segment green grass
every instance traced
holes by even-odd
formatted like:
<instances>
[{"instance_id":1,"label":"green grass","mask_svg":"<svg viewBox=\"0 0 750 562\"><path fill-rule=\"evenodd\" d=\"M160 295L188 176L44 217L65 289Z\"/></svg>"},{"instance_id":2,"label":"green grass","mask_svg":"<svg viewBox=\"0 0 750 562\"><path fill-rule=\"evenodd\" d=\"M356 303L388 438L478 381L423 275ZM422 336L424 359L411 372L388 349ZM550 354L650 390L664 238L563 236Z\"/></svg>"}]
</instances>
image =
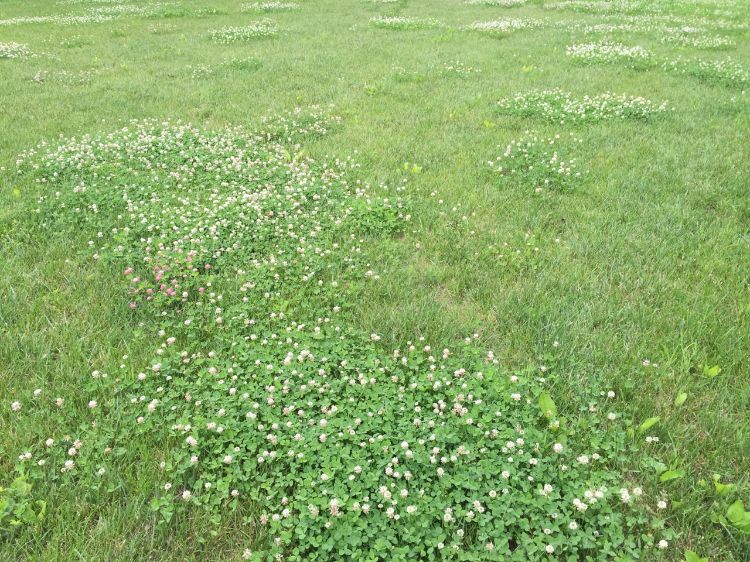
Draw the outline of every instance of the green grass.
<instances>
[{"instance_id":1,"label":"green grass","mask_svg":"<svg viewBox=\"0 0 750 562\"><path fill-rule=\"evenodd\" d=\"M750 559L748 535L711 520L738 497L750 504L750 205L748 198L750 109L747 93L656 68L640 71L616 64L582 67L564 55L567 45L589 41L585 35L559 27L520 30L498 37L461 29L469 23L507 17L535 17L549 22L602 21L603 16L542 8L538 2L511 9L465 5L459 0L409 0L384 5L360 0L305 0L298 10L268 14L278 25L279 35L221 45L211 40L211 31L256 21L235 2L183 0L151 16L124 16L109 22L75 25L30 23L0 26L0 43L24 43L38 56L1 61L0 166L4 167L0 192L0 470L0 485L7 485L20 452L53 429L45 416L20 418L11 414L10 403L43 387L45 396L79 397L70 407L85 420L87 398L79 391L94 369L116 374L124 354L134 363L146 364L154 346L121 300L120 266L98 265L78 252L93 233L65 239L34 227L36 199L45 187L15 177L15 155L45 140L115 129L132 119L175 117L209 129L227 124L255 126L266 115L298 107L333 104L344 120L333 134L305 142L305 151L316 158L353 156L361 165L358 174L371 183L405 184L413 218L404 236L380 241L373 268L383 277L355 303L354 323L365 331L382 334L385 346L402 348L419 335L442 347L474 333L508 368L543 362L555 340L555 401L574 404L589 386L616 389L620 411L630 411L635 423L660 415L655 431L662 441L650 451L671 468L685 469L686 477L662 484L654 471L641 474L649 494L663 489L673 502L666 523L679 534L665 558L678 560L688 547L715 561ZM83 493L74 486L35 490L49 505L43 525L0 543L0 560L234 560L258 535L239 513L226 519L218 535L199 543L196 530L206 526L200 515L180 515L165 533L147 507L159 481L160 444L143 442L131 450L133 469L111 495ZM672 111L647 121L615 120L560 125L498 113L497 100L530 90L559 88L579 97L610 91L667 102ZM527 185L500 177L487 165L528 128L544 136L573 132L585 141L575 147L578 166L588 171L573 190L536 192ZM717 61L728 54L661 43L656 32L615 35L616 41L646 47L662 60L685 56ZM742 3L705 2L736 15L715 16L703 4L660 1L666 13L750 23L750 9ZM0 17L83 13L90 4L60 5L50 0L3 0ZM369 19L382 14L440 20L445 28L400 30L374 28ZM721 31L737 43L728 53L739 63L750 68L750 31ZM712 474L737 485L731 498L715 498ZM457 61L482 71L460 76L435 70ZM720 365L721 373L712 379L701 374L706 365ZM193 67L216 68L209 76L193 77ZM689 394L682 408L672 404L680 391ZM33 80L43 70L49 71L43 83Z\"/></svg>"}]
</instances>

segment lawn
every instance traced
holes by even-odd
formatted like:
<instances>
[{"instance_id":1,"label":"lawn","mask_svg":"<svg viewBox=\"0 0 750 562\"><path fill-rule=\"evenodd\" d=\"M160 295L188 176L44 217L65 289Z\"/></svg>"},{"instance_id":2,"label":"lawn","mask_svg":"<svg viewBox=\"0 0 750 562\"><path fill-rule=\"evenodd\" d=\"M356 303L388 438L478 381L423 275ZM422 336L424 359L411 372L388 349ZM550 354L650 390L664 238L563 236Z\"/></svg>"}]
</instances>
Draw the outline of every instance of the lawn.
<instances>
[{"instance_id":1,"label":"lawn","mask_svg":"<svg viewBox=\"0 0 750 562\"><path fill-rule=\"evenodd\" d=\"M315 0L236 2L227 0L1 0L0 16L0 560L259 560L322 561L626 560L747 561L750 553L750 4L743 0Z\"/></svg>"}]
</instances>

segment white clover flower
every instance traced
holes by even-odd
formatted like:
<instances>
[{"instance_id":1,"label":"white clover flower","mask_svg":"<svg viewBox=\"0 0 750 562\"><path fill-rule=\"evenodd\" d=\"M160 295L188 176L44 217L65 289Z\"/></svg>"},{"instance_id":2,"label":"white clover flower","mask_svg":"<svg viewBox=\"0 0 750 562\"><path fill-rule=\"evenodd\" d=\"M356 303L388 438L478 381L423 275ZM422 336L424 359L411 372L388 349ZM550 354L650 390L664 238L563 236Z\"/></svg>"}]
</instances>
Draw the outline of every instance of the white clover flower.
<instances>
[{"instance_id":1,"label":"white clover flower","mask_svg":"<svg viewBox=\"0 0 750 562\"><path fill-rule=\"evenodd\" d=\"M340 506L339 501L335 498L334 498L330 500L329 505L329 511L330 515L335 517L340 515Z\"/></svg>"},{"instance_id":2,"label":"white clover flower","mask_svg":"<svg viewBox=\"0 0 750 562\"><path fill-rule=\"evenodd\" d=\"M628 489L624 488L619 491L620 497L622 502L626 504L630 503L631 499L630 493L629 493Z\"/></svg>"},{"instance_id":3,"label":"white clover flower","mask_svg":"<svg viewBox=\"0 0 750 562\"><path fill-rule=\"evenodd\" d=\"M14 412L18 412L21 410L22 406L21 402L19 401L13 401L11 405L11 410Z\"/></svg>"},{"instance_id":4,"label":"white clover flower","mask_svg":"<svg viewBox=\"0 0 750 562\"><path fill-rule=\"evenodd\" d=\"M575 498L572 503L577 510L581 512L585 512L588 508L588 505L577 498Z\"/></svg>"}]
</instances>

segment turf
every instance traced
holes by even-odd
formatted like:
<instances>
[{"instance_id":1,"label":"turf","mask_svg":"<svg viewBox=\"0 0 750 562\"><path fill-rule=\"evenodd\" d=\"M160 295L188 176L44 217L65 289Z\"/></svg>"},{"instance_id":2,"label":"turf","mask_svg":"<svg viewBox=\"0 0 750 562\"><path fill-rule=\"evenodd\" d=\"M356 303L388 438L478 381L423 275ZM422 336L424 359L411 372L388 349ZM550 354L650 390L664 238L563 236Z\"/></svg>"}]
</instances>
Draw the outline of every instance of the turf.
<instances>
[{"instance_id":1,"label":"turf","mask_svg":"<svg viewBox=\"0 0 750 562\"><path fill-rule=\"evenodd\" d=\"M557 400L573 399L593 381L613 389L637 422L659 415L659 452L668 466L686 471L685 477L660 485L676 504L667 519L679 535L666 559L678 559L688 547L713 560L749 560L749 537L710 516L725 512L728 502L714 495L712 474L736 485L736 496L750 504L750 183L750 102L745 91L685 74L617 65L579 65L564 54L568 45L583 40L579 31L550 26L496 36L462 29L473 22L508 17L533 17L549 22L600 22L603 15L546 9L536 1L515 9L464 4L458 0L401 0L390 5L356 0L305 0L297 10L266 14L278 24L278 36L224 44L211 40L210 30L257 20L260 15L241 12L237 2L181 0L150 16L124 16L108 22L73 25L30 23L0 26L0 42L27 43L37 57L0 61L0 165L4 167L0 192L0 471L10 475L24 442L25 427L14 420L8 404L42 386L48 395L73 395L94 368L116 370L124 355L146 358L151 346L129 311L112 303L119 277L70 250L90 238L60 239L30 227L41 186L15 179L15 155L45 140L115 129L133 118L176 118L210 127L257 124L264 115L297 107L332 104L344 121L335 133L305 144L315 158L354 156L368 182L405 183L414 215L409 231L384 244L375 268L383 278L356 303L356 324L397 348L419 334L435 342L451 342L476 332L503 364L512 366L544 361L556 340ZM193 530L204 525L199 516L183 519L167 534L156 531L147 503L158 476L144 471L132 485L137 492L122 502L80 497L77 489L52 489L46 495L48 514L41 528L0 543L0 560L232 560L257 532L237 514L213 537L197 543ZM649 121L625 120L558 124L498 112L497 100L529 90L559 88L580 96L612 91L668 102L670 111ZM588 171L573 191L535 191L530 185L505 182L486 164L529 128L546 135L574 133L583 139L575 158ZM737 44L725 53L661 43L655 31L620 36L664 58L691 57L713 60L726 55L750 67L750 31L722 31ZM662 2L663 13L717 21L727 9L733 22L750 23L747 5L707 2ZM0 18L84 12L91 4L63 5L43 0L3 0ZM384 29L368 23L376 15L401 15L441 21L442 27ZM479 72L445 71L457 61ZM705 376L706 366L721 367L717 377ZM676 409L674 399L687 392L685 404ZM143 458L157 455L144 444Z\"/></svg>"}]
</instances>

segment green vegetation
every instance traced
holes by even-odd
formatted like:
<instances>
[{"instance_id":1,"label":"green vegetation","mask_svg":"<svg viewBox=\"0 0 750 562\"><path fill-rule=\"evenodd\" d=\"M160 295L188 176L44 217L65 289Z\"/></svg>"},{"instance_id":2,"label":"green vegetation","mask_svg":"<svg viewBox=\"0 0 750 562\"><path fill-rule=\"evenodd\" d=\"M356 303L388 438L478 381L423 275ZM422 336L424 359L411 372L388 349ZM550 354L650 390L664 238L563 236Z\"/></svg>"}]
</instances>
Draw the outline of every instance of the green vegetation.
<instances>
[{"instance_id":1,"label":"green vegetation","mask_svg":"<svg viewBox=\"0 0 750 562\"><path fill-rule=\"evenodd\" d=\"M748 201L750 10L741 0L571 1L302 0L291 2L61 0L6 0L0 4L0 67L3 71L0 158L0 560L630 560L743 561L750 558L750 283L750 205Z\"/></svg>"}]
</instances>

